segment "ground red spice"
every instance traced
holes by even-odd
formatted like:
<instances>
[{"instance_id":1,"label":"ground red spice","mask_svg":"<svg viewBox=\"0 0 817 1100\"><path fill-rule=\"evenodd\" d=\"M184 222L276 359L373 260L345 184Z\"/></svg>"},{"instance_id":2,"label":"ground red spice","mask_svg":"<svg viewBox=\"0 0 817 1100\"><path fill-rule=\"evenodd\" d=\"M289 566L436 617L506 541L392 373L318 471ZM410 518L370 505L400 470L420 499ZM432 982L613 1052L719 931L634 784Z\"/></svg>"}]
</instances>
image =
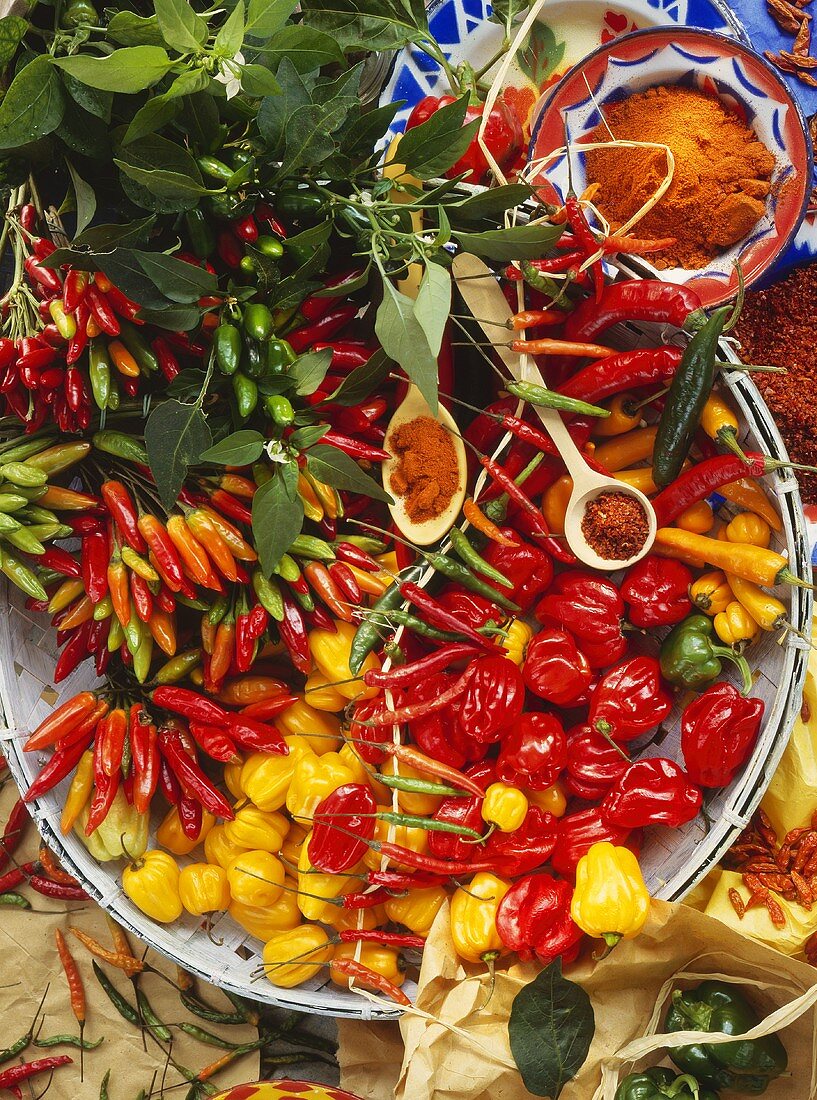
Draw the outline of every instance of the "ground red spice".
<instances>
[{"instance_id":1,"label":"ground red spice","mask_svg":"<svg viewBox=\"0 0 817 1100\"><path fill-rule=\"evenodd\" d=\"M582 532L591 548L604 560L628 560L641 550L649 533L649 525L645 511L641 503L629 494L621 492L603 492L587 505L581 527Z\"/></svg>"},{"instance_id":2,"label":"ground red spice","mask_svg":"<svg viewBox=\"0 0 817 1100\"><path fill-rule=\"evenodd\" d=\"M757 373L752 376L770 408L793 461L810 465L817 465L817 263L794 270L783 280L764 290L749 292L736 332L742 346L740 354L744 362L785 367L788 373L782 375ZM804 503L817 504L817 474L797 473Z\"/></svg>"},{"instance_id":3,"label":"ground red spice","mask_svg":"<svg viewBox=\"0 0 817 1100\"><path fill-rule=\"evenodd\" d=\"M389 435L387 444L389 451L399 460L390 477L389 487L395 495L404 499L404 504L408 518L417 523L426 522L443 514L459 486L459 472L456 453L449 433L433 417L418 417L401 425Z\"/></svg>"}]
</instances>

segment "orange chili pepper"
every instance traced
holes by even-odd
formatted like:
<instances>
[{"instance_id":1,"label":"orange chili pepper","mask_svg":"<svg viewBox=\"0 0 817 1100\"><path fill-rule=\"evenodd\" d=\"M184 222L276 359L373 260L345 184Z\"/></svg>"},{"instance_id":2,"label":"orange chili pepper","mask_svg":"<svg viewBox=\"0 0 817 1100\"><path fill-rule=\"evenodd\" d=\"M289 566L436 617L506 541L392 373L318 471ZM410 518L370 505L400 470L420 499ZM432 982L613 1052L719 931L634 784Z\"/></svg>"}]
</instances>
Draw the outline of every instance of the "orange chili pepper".
<instances>
[{"instance_id":1,"label":"orange chili pepper","mask_svg":"<svg viewBox=\"0 0 817 1100\"><path fill-rule=\"evenodd\" d=\"M93 314L90 314L86 324L86 335L92 339L100 335L101 331L102 331L96 319Z\"/></svg>"},{"instance_id":2,"label":"orange chili pepper","mask_svg":"<svg viewBox=\"0 0 817 1100\"><path fill-rule=\"evenodd\" d=\"M226 617L218 624L213 651L206 669L207 690L216 692L220 689L234 659L235 653L235 621L230 615Z\"/></svg>"},{"instance_id":3,"label":"orange chili pepper","mask_svg":"<svg viewBox=\"0 0 817 1100\"><path fill-rule=\"evenodd\" d=\"M58 486L50 485L46 492L37 502L40 506L54 510L77 511L83 512L95 509L99 504L99 500L94 496Z\"/></svg>"},{"instance_id":4,"label":"orange chili pepper","mask_svg":"<svg viewBox=\"0 0 817 1100\"><path fill-rule=\"evenodd\" d=\"M89 596L85 596L73 603L59 623L59 627L60 631L71 630L93 618L94 605Z\"/></svg>"},{"instance_id":5,"label":"orange chili pepper","mask_svg":"<svg viewBox=\"0 0 817 1100\"><path fill-rule=\"evenodd\" d=\"M166 526L168 533L182 560L183 567L191 579L204 587L219 590L223 587L213 571L211 563L203 546L195 537L181 515L175 514L168 519Z\"/></svg>"},{"instance_id":6,"label":"orange chili pepper","mask_svg":"<svg viewBox=\"0 0 817 1100\"><path fill-rule=\"evenodd\" d=\"M108 585L114 612L121 625L126 626L130 621L131 608L130 601L130 594L127 569L117 553L108 564L107 575Z\"/></svg>"},{"instance_id":7,"label":"orange chili pepper","mask_svg":"<svg viewBox=\"0 0 817 1100\"><path fill-rule=\"evenodd\" d=\"M235 560L229 546L221 536L212 519L201 510L197 509L189 514L186 518L187 525L202 544L218 570L227 580L236 581L238 577Z\"/></svg>"},{"instance_id":8,"label":"orange chili pepper","mask_svg":"<svg viewBox=\"0 0 817 1100\"><path fill-rule=\"evenodd\" d=\"M140 373L140 368L133 356L120 340L112 340L108 345L108 352L116 368L122 376L131 377L138 377Z\"/></svg>"},{"instance_id":9,"label":"orange chili pepper","mask_svg":"<svg viewBox=\"0 0 817 1100\"><path fill-rule=\"evenodd\" d=\"M499 527L490 520L481 510L474 500L470 497L464 502L463 509L464 516L473 527L492 541L504 546L514 546L513 540L504 535Z\"/></svg>"},{"instance_id":10,"label":"orange chili pepper","mask_svg":"<svg viewBox=\"0 0 817 1100\"><path fill-rule=\"evenodd\" d=\"M75 599L84 593L84 583L80 580L69 579L63 582L50 598L46 610L53 615L64 609L74 602Z\"/></svg>"},{"instance_id":11,"label":"orange chili pepper","mask_svg":"<svg viewBox=\"0 0 817 1100\"><path fill-rule=\"evenodd\" d=\"M514 340L511 344L512 350L518 353L534 355L547 354L583 357L594 359L601 359L615 354L614 349L600 345L562 340L544 338L536 340Z\"/></svg>"},{"instance_id":12,"label":"orange chili pepper","mask_svg":"<svg viewBox=\"0 0 817 1100\"><path fill-rule=\"evenodd\" d=\"M173 657L177 650L177 640L175 614L171 612L167 612L155 606L148 621L147 625L154 640L161 650L169 657Z\"/></svg>"},{"instance_id":13,"label":"orange chili pepper","mask_svg":"<svg viewBox=\"0 0 817 1100\"><path fill-rule=\"evenodd\" d=\"M85 932L72 926L68 929L85 947L93 955L112 966L123 971L130 978L135 974L144 971L146 964L129 953L127 954L117 951L112 951L104 947Z\"/></svg>"},{"instance_id":14,"label":"orange chili pepper","mask_svg":"<svg viewBox=\"0 0 817 1100\"><path fill-rule=\"evenodd\" d=\"M245 477L233 473L229 473L221 476L218 480L219 487L235 496L245 499L252 499L257 489L255 482Z\"/></svg>"},{"instance_id":15,"label":"orange chili pepper","mask_svg":"<svg viewBox=\"0 0 817 1100\"><path fill-rule=\"evenodd\" d=\"M361 590L364 594L371 595L375 597L381 596L386 590L388 585L381 580L378 575L366 571L347 562L347 566L352 572Z\"/></svg>"},{"instance_id":16,"label":"orange chili pepper","mask_svg":"<svg viewBox=\"0 0 817 1100\"><path fill-rule=\"evenodd\" d=\"M84 1049L83 1039L87 1008L85 992L81 976L77 964L69 950L62 932L58 927L55 931L56 945L68 986L71 1008L79 1026L80 1052L80 1081L84 1076L84 1063L83 1059Z\"/></svg>"},{"instance_id":17,"label":"orange chili pepper","mask_svg":"<svg viewBox=\"0 0 817 1100\"><path fill-rule=\"evenodd\" d=\"M202 648L207 655L212 655L217 629L217 624L211 623L205 614L201 620L201 630Z\"/></svg>"},{"instance_id":18,"label":"orange chili pepper","mask_svg":"<svg viewBox=\"0 0 817 1100\"><path fill-rule=\"evenodd\" d=\"M759 515L776 531L780 532L782 528L782 521L777 511L760 486L750 478L743 478L720 487L717 491L728 500L749 511L754 512Z\"/></svg>"},{"instance_id":19,"label":"orange chili pepper","mask_svg":"<svg viewBox=\"0 0 817 1100\"><path fill-rule=\"evenodd\" d=\"M47 877L53 881L62 885L79 886L80 884L76 878L64 870L58 863L54 855L45 844L41 844L39 848L38 859L41 866Z\"/></svg>"},{"instance_id":20,"label":"orange chili pepper","mask_svg":"<svg viewBox=\"0 0 817 1100\"><path fill-rule=\"evenodd\" d=\"M228 680L224 683L218 696L219 701L228 705L239 706L245 706L289 694L289 686L282 681L272 677L257 675L246 675L240 678Z\"/></svg>"},{"instance_id":21,"label":"orange chili pepper","mask_svg":"<svg viewBox=\"0 0 817 1100\"><path fill-rule=\"evenodd\" d=\"M230 549L234 557L241 561L257 561L257 553L244 538L236 527L217 512L206 505L201 505L198 511L208 517L219 534Z\"/></svg>"},{"instance_id":22,"label":"orange chili pepper","mask_svg":"<svg viewBox=\"0 0 817 1100\"><path fill-rule=\"evenodd\" d=\"M303 572L304 576L315 593L332 613L337 618L349 623L353 621L351 606L345 600L325 565L318 561L310 561L304 565Z\"/></svg>"}]
</instances>

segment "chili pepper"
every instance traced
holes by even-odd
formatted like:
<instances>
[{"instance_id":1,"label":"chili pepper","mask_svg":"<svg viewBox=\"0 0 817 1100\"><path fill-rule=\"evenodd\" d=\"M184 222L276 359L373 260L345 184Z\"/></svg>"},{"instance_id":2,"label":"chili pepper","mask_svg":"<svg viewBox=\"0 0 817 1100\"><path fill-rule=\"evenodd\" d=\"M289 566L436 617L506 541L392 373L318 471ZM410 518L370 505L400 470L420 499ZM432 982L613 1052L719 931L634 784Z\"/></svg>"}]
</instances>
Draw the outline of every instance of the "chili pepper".
<instances>
[{"instance_id":1,"label":"chili pepper","mask_svg":"<svg viewBox=\"0 0 817 1100\"><path fill-rule=\"evenodd\" d=\"M213 785L194 760L185 750L182 739L178 731L164 727L159 733L158 738L161 753L179 780L183 788L200 801L204 807L216 816L231 820L235 815L229 803ZM175 689L156 689L166 691Z\"/></svg>"},{"instance_id":2,"label":"chili pepper","mask_svg":"<svg viewBox=\"0 0 817 1100\"><path fill-rule=\"evenodd\" d=\"M578 648L572 636L562 631L546 629L535 635L528 646L524 668L524 683L527 688L553 705L567 707L579 704L585 697L593 677L593 673L585 655Z\"/></svg>"},{"instance_id":3,"label":"chili pepper","mask_svg":"<svg viewBox=\"0 0 817 1100\"><path fill-rule=\"evenodd\" d=\"M491 541L505 547L514 545L513 540L504 535L499 527L495 524L482 512L477 504L469 497L463 504L463 513L467 521L478 531Z\"/></svg>"},{"instance_id":4,"label":"chili pepper","mask_svg":"<svg viewBox=\"0 0 817 1100\"><path fill-rule=\"evenodd\" d=\"M716 636L723 642L736 651L740 651L756 638L760 631L760 627L757 622L740 602L736 600L731 600L723 612L717 614L713 620Z\"/></svg>"},{"instance_id":5,"label":"chili pepper","mask_svg":"<svg viewBox=\"0 0 817 1100\"><path fill-rule=\"evenodd\" d=\"M107 571L108 561L108 540L106 535L102 533L93 533L83 537L81 559L83 584L88 598L95 604L102 600L108 591Z\"/></svg>"},{"instance_id":6,"label":"chili pepper","mask_svg":"<svg viewBox=\"0 0 817 1100\"><path fill-rule=\"evenodd\" d=\"M690 1074L703 1085L714 1089L723 1088L756 1094L763 1092L771 1081L783 1073L787 1065L787 1053L776 1033L750 1041L743 1040L715 1045L701 1043L671 1048L671 1058L679 1069ZM692 1030L740 1036L758 1025L759 1017L738 988L722 981L708 980L687 991L675 990L664 1023L664 1030L669 1033Z\"/></svg>"},{"instance_id":7,"label":"chili pepper","mask_svg":"<svg viewBox=\"0 0 817 1100\"><path fill-rule=\"evenodd\" d=\"M589 726L583 725L572 728L567 735L567 758L564 782L571 793L587 801L595 802L601 800L609 789L617 782L630 765L621 755L617 748Z\"/></svg>"},{"instance_id":8,"label":"chili pepper","mask_svg":"<svg viewBox=\"0 0 817 1100\"><path fill-rule=\"evenodd\" d=\"M567 746L564 731L558 719L553 715L534 712L523 714L506 733L503 738L497 763L497 774L503 782L536 790L543 790L553 785L565 766L567 755Z\"/></svg>"},{"instance_id":9,"label":"chili pepper","mask_svg":"<svg viewBox=\"0 0 817 1100\"><path fill-rule=\"evenodd\" d=\"M40 771L23 796L24 802L30 802L40 797L55 786L70 773L77 765L87 746L87 742L80 741L64 749L57 749L47 763Z\"/></svg>"},{"instance_id":10,"label":"chili pepper","mask_svg":"<svg viewBox=\"0 0 817 1100\"><path fill-rule=\"evenodd\" d=\"M321 443L332 446L353 458L376 463L380 463L390 460L391 456L388 452L332 430L328 430L321 438Z\"/></svg>"},{"instance_id":11,"label":"chili pepper","mask_svg":"<svg viewBox=\"0 0 817 1100\"><path fill-rule=\"evenodd\" d=\"M468 643L459 643L435 651L412 663L391 668L388 672L377 669L367 671L363 678L367 686L388 687L414 687L419 685L426 677L443 670L463 657L469 657L474 654L476 648Z\"/></svg>"},{"instance_id":12,"label":"chili pepper","mask_svg":"<svg viewBox=\"0 0 817 1100\"><path fill-rule=\"evenodd\" d=\"M62 1066L73 1063L73 1059L67 1055L61 1055L41 1059L14 1066L0 1073L0 1090L7 1090L12 1091L18 1083L26 1080L40 1073L51 1072Z\"/></svg>"},{"instance_id":13,"label":"chili pepper","mask_svg":"<svg viewBox=\"0 0 817 1100\"><path fill-rule=\"evenodd\" d=\"M86 1018L86 998L81 976L78 967L69 950L61 930L57 927L55 934L57 948L68 986L71 1008L79 1026L80 1072L82 1081L83 1075L83 1052L85 1048L83 1042L84 1030Z\"/></svg>"},{"instance_id":14,"label":"chili pepper","mask_svg":"<svg viewBox=\"0 0 817 1100\"><path fill-rule=\"evenodd\" d=\"M305 622L303 614L297 604L285 594L282 594L284 616L278 627L281 639L286 647L295 668L304 674L308 676L312 662ZM370 648L374 648L374 640Z\"/></svg>"},{"instance_id":15,"label":"chili pepper","mask_svg":"<svg viewBox=\"0 0 817 1100\"><path fill-rule=\"evenodd\" d=\"M341 958L335 955L330 966L336 971L358 982L365 987L382 993L398 1004L406 1006L412 1005L410 999L396 985L383 975L376 972L352 958Z\"/></svg>"},{"instance_id":16,"label":"chili pepper","mask_svg":"<svg viewBox=\"0 0 817 1100\"><path fill-rule=\"evenodd\" d=\"M91 316L95 321L101 331L112 336L118 336L121 330L120 324L105 295L101 293L95 285L89 285L83 300L90 310Z\"/></svg>"},{"instance_id":17,"label":"chili pepper","mask_svg":"<svg viewBox=\"0 0 817 1100\"><path fill-rule=\"evenodd\" d=\"M681 720L681 747L687 770L692 780L703 787L722 787L728 785L748 758L756 741L764 711L764 702L759 698L743 698L731 684L721 682L710 686L684 708Z\"/></svg>"},{"instance_id":18,"label":"chili pepper","mask_svg":"<svg viewBox=\"0 0 817 1100\"><path fill-rule=\"evenodd\" d=\"M183 590L187 585L176 549L165 528L153 514L143 513L138 520L138 528L154 557L156 566L164 581L173 592Z\"/></svg>"},{"instance_id":19,"label":"chili pepper","mask_svg":"<svg viewBox=\"0 0 817 1100\"><path fill-rule=\"evenodd\" d=\"M70 900L87 901L92 900L85 890L78 886L72 886L60 883L55 883L42 876L33 875L28 878L28 885L37 892L48 897L63 900Z\"/></svg>"},{"instance_id":20,"label":"chili pepper","mask_svg":"<svg viewBox=\"0 0 817 1100\"><path fill-rule=\"evenodd\" d=\"M324 342L331 339L344 328L357 315L359 307L354 303L349 303L335 306L325 313L317 320L306 326L301 327L287 333L287 341L297 354L301 354L317 342Z\"/></svg>"},{"instance_id":21,"label":"chili pepper","mask_svg":"<svg viewBox=\"0 0 817 1100\"><path fill-rule=\"evenodd\" d=\"M404 623L423 636L437 637L441 640L460 641L463 635L483 650L495 650L496 646L468 624L449 612L424 590L408 581L399 586L401 594L423 612L425 622L418 620ZM396 608L387 613L388 619L398 623L406 617Z\"/></svg>"},{"instance_id":22,"label":"chili pepper","mask_svg":"<svg viewBox=\"0 0 817 1100\"><path fill-rule=\"evenodd\" d=\"M568 224L573 231L577 242L582 250L585 259L598 254L601 250L595 238L577 196L571 192L566 196L565 205L565 212ZM592 276L594 284L596 304L600 304L604 290L604 273L601 255L591 265Z\"/></svg>"},{"instance_id":23,"label":"chili pepper","mask_svg":"<svg viewBox=\"0 0 817 1100\"><path fill-rule=\"evenodd\" d=\"M487 121L482 121L483 139L495 162L503 169L512 164L523 145L522 127L517 117L504 101L498 100L490 110ZM466 172L465 182L477 184L484 182L489 172L489 162L475 135L465 153L446 173L448 178L454 178ZM440 108L454 102L456 97L446 95L438 97L427 96L420 100L410 115L407 124L407 130L425 122ZM485 104L475 103L467 108L463 125L483 116Z\"/></svg>"},{"instance_id":24,"label":"chili pepper","mask_svg":"<svg viewBox=\"0 0 817 1100\"><path fill-rule=\"evenodd\" d=\"M548 589L553 579L553 568L550 558L545 551L522 540L512 528L505 527L501 529L503 535L511 541L512 545L504 546L497 543L490 545L485 552L486 559L513 582L514 587L509 593L511 597L523 610L527 610L541 593Z\"/></svg>"},{"instance_id":25,"label":"chili pepper","mask_svg":"<svg viewBox=\"0 0 817 1100\"><path fill-rule=\"evenodd\" d=\"M308 842L309 863L328 873L339 874L351 868L362 858L375 832L376 801L370 788L361 784L347 784L337 788L319 803L313 814L313 825Z\"/></svg>"},{"instance_id":26,"label":"chili pepper","mask_svg":"<svg viewBox=\"0 0 817 1100\"><path fill-rule=\"evenodd\" d=\"M0 871L6 866L22 841L25 829L30 820L24 799L18 799L13 806L5 825L0 844Z\"/></svg>"},{"instance_id":27,"label":"chili pepper","mask_svg":"<svg viewBox=\"0 0 817 1100\"><path fill-rule=\"evenodd\" d=\"M616 282L607 286L599 302L588 299L583 302L570 314L565 329L566 338L573 340L595 340L615 324L625 321L648 321L696 331L707 319L697 294L687 287L655 280L632 280Z\"/></svg>"},{"instance_id":28,"label":"chili pepper","mask_svg":"<svg viewBox=\"0 0 817 1100\"><path fill-rule=\"evenodd\" d=\"M616 1091L614 1100L665 1100L669 1097L681 1100L718 1100L717 1094L708 1089L700 1088L696 1080L688 1075L676 1075L672 1070L662 1067L653 1067L640 1073L631 1073L621 1081Z\"/></svg>"},{"instance_id":29,"label":"chili pepper","mask_svg":"<svg viewBox=\"0 0 817 1100\"><path fill-rule=\"evenodd\" d=\"M603 841L595 843L579 861L576 871L576 885L571 904L571 915L575 923L589 935L604 939L608 947L612 947L622 938L630 938L638 934L649 916L650 898L643 881L637 859L629 849Z\"/></svg>"},{"instance_id":30,"label":"chili pepper","mask_svg":"<svg viewBox=\"0 0 817 1100\"><path fill-rule=\"evenodd\" d=\"M536 616L542 624L557 626L567 630L577 638L591 668L603 667L620 658L626 650L627 644L621 628L624 612L624 604L617 586L607 579L583 570L571 570L558 576L546 595L537 605Z\"/></svg>"},{"instance_id":31,"label":"chili pepper","mask_svg":"<svg viewBox=\"0 0 817 1100\"><path fill-rule=\"evenodd\" d=\"M622 662L604 674L593 691L590 703L589 724L596 731L616 742L632 740L659 725L670 713L673 702L664 687L658 660L648 656L636 656Z\"/></svg>"},{"instance_id":32,"label":"chili pepper","mask_svg":"<svg viewBox=\"0 0 817 1100\"><path fill-rule=\"evenodd\" d=\"M500 901L496 916L496 928L503 945L516 953L525 961L534 957L545 964L559 957L569 962L577 953L583 934L570 917L570 905L573 893L571 885L546 873L525 876L515 883Z\"/></svg>"},{"instance_id":33,"label":"chili pepper","mask_svg":"<svg viewBox=\"0 0 817 1100\"><path fill-rule=\"evenodd\" d=\"M634 626L641 628L676 624L693 610L688 594L693 580L691 571L681 563L648 555L629 569L621 586L621 595L629 607L629 617Z\"/></svg>"},{"instance_id":34,"label":"chili pepper","mask_svg":"<svg viewBox=\"0 0 817 1100\"><path fill-rule=\"evenodd\" d=\"M716 455L704 460L678 476L676 480L661 492L653 501L659 527L666 527L691 505L748 474L757 478L774 468L766 456L750 453L745 456L749 464L736 455ZM763 517L778 531L780 520L772 508L773 521L768 517L769 505L763 512Z\"/></svg>"},{"instance_id":35,"label":"chili pepper","mask_svg":"<svg viewBox=\"0 0 817 1100\"><path fill-rule=\"evenodd\" d=\"M720 675L722 667L722 659L730 660L738 667L743 678L743 695L749 694L752 684L752 675L745 658L734 653L732 649L714 644L712 638L714 628L712 620L705 615L693 614L676 625L662 643L660 659L662 675L672 683L688 687L698 687L710 683Z\"/></svg>"},{"instance_id":36,"label":"chili pepper","mask_svg":"<svg viewBox=\"0 0 817 1100\"><path fill-rule=\"evenodd\" d=\"M88 1051L93 1050L100 1046L104 1040L104 1035L95 1041L86 1040L74 1035L59 1034L46 1038L34 1040L34 1045L41 1048L48 1048L60 1045L69 1045L84 1051Z\"/></svg>"},{"instance_id":37,"label":"chili pepper","mask_svg":"<svg viewBox=\"0 0 817 1100\"><path fill-rule=\"evenodd\" d=\"M117 1011L123 1019L137 1027L141 1026L140 1016L138 1012L125 997L121 995L95 960L92 964L94 973L100 985Z\"/></svg>"},{"instance_id":38,"label":"chili pepper","mask_svg":"<svg viewBox=\"0 0 817 1100\"><path fill-rule=\"evenodd\" d=\"M683 355L682 349L672 345L656 349L639 349L627 352L621 352L590 364L574 374L557 388L559 393L571 398L594 402L627 389L670 381L674 374Z\"/></svg>"},{"instance_id":39,"label":"chili pepper","mask_svg":"<svg viewBox=\"0 0 817 1100\"><path fill-rule=\"evenodd\" d=\"M691 782L686 774L674 761L657 756L632 763L605 796L599 808L602 819L607 823L630 829L660 824L676 829L691 820L697 815L701 805L701 790Z\"/></svg>"},{"instance_id":40,"label":"chili pepper","mask_svg":"<svg viewBox=\"0 0 817 1100\"><path fill-rule=\"evenodd\" d=\"M400 583L412 583L421 577L422 567L414 566L402 572L398 578L371 607L371 616L360 623L353 639L349 659L349 670L354 677L360 672L367 657L377 645L379 638L379 626L377 616L387 615L391 611L397 608L403 599ZM308 668L301 670L308 673Z\"/></svg>"},{"instance_id":41,"label":"chili pepper","mask_svg":"<svg viewBox=\"0 0 817 1100\"><path fill-rule=\"evenodd\" d=\"M138 554L143 554L147 552L148 546L138 526L138 515L127 489L121 481L107 480L101 486L100 490L108 510L113 518L118 530L129 546Z\"/></svg>"}]
</instances>

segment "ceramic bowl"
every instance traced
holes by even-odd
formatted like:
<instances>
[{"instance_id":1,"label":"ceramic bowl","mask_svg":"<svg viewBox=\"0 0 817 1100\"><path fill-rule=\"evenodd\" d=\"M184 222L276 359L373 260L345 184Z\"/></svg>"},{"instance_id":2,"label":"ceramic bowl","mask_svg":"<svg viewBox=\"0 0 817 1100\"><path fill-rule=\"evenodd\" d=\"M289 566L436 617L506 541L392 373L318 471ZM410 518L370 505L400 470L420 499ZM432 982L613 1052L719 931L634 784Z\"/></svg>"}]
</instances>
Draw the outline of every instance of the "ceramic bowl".
<instances>
[{"instance_id":1,"label":"ceramic bowl","mask_svg":"<svg viewBox=\"0 0 817 1100\"><path fill-rule=\"evenodd\" d=\"M234 1086L218 1094L213 1100L360 1100L360 1098L333 1086L301 1081L279 1080L272 1082L257 1082Z\"/></svg>"},{"instance_id":2,"label":"ceramic bowl","mask_svg":"<svg viewBox=\"0 0 817 1100\"><path fill-rule=\"evenodd\" d=\"M767 62L737 40L716 33L688 28L655 28L627 35L594 51L563 78L538 113L531 140L529 159L534 162L548 157L569 142L575 191L582 192L586 179L583 158L574 151L600 122L604 108L634 93L661 85L680 84L718 96L730 110L744 118L777 161L764 216L749 235L699 270L661 269L660 278L694 288L707 308L731 299L737 290L736 260L740 259L747 287L758 280L792 241L804 217L811 189L812 149L804 117L784 82ZM568 188L568 161L563 153L544 163L532 181L539 185L544 198L561 203Z\"/></svg>"}]
</instances>

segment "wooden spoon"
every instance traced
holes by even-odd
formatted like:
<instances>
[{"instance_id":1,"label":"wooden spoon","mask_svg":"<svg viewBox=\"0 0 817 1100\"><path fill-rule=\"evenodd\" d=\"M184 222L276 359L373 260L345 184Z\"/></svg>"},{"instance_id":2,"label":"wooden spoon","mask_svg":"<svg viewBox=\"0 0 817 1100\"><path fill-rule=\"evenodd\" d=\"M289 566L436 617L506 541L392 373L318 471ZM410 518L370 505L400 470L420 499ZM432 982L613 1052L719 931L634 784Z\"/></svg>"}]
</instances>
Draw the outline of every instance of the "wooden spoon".
<instances>
[{"instance_id":1,"label":"wooden spoon","mask_svg":"<svg viewBox=\"0 0 817 1100\"><path fill-rule=\"evenodd\" d=\"M640 491L590 468L574 442L557 410L535 406L539 418L558 449L573 481L573 487L565 518L565 537L570 548L581 562L597 570L614 571L633 564L648 553L655 539L657 522L654 510L647 496ZM462 252L453 259L452 269L460 293L491 344L515 379L544 385L541 374L530 356L517 354L507 347L513 314L494 274L480 258ZM638 501L643 509L648 523L648 534L643 546L637 553L626 559L610 559L601 557L588 542L581 528L587 507L601 493L614 493L629 496Z\"/></svg>"},{"instance_id":2,"label":"wooden spoon","mask_svg":"<svg viewBox=\"0 0 817 1100\"><path fill-rule=\"evenodd\" d=\"M397 497L390 487L391 475L397 465L397 460L393 457L381 464L384 489L391 494L394 503L390 505L391 516L401 534L416 545L425 546L440 540L456 522L465 498L467 485L467 461L465 447L454 419L442 405L438 405L438 411L435 417L419 389L410 383L405 397L393 415L388 425L383 445L384 449L392 454L389 444L390 436L400 425L420 417L429 417L436 420L448 430L455 451L458 474L458 486L445 510L438 516L421 523L411 520L406 511L404 498Z\"/></svg>"}]
</instances>

